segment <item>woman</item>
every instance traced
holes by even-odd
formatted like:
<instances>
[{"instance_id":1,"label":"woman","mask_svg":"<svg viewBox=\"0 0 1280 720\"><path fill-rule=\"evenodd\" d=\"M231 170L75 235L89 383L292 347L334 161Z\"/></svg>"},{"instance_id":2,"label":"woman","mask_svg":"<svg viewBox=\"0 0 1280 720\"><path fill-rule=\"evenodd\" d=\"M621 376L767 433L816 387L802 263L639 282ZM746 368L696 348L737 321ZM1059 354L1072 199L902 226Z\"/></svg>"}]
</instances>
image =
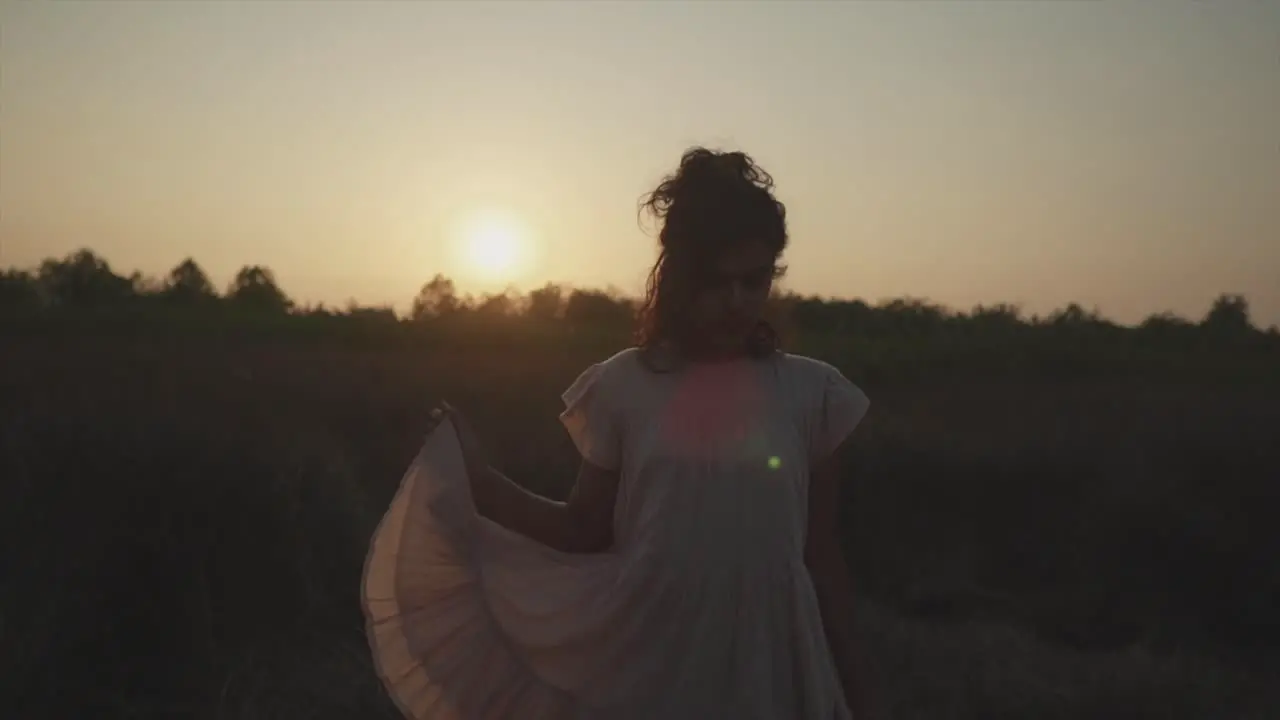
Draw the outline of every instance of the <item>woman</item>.
<instances>
[{"instance_id":1,"label":"woman","mask_svg":"<svg viewBox=\"0 0 1280 720\"><path fill-rule=\"evenodd\" d=\"M565 393L562 420L583 457L576 484L566 503L553 502L527 492L490 466L465 421L451 407L437 412L438 420L374 537L366 569L364 596L372 647L383 681L407 718L432 719L846 720L864 703L851 635L851 588L835 532L839 449L869 408L866 396L830 365L779 351L776 335L761 318L788 239L784 206L773 197L773 180L746 155L694 148L643 204L661 221L659 258L650 275L637 345L587 369Z\"/></svg>"}]
</instances>

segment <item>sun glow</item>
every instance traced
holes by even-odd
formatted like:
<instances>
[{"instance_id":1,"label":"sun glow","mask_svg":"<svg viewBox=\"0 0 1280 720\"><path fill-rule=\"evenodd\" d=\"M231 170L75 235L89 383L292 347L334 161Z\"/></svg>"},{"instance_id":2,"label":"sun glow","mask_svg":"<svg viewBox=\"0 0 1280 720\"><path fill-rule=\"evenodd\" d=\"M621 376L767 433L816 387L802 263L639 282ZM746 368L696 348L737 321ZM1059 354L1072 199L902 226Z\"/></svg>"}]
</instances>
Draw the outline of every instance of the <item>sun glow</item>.
<instances>
[{"instance_id":1,"label":"sun glow","mask_svg":"<svg viewBox=\"0 0 1280 720\"><path fill-rule=\"evenodd\" d=\"M491 211L476 214L461 224L457 237L462 263L468 272L483 280L508 282L527 271L532 249L532 242L529 232L516 218L503 213Z\"/></svg>"}]
</instances>

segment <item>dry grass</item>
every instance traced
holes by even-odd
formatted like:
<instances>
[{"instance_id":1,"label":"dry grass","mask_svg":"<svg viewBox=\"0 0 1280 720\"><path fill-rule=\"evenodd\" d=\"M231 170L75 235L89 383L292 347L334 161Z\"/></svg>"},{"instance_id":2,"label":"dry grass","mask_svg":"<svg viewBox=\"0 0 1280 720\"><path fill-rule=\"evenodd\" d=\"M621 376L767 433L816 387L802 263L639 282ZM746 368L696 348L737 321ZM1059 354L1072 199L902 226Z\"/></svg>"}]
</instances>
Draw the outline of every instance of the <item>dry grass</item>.
<instances>
[{"instance_id":1,"label":"dry grass","mask_svg":"<svg viewBox=\"0 0 1280 720\"><path fill-rule=\"evenodd\" d=\"M1188 652L1161 656L1137 645L1095 654L1050 645L1008 624L984 621L943 624L908 619L878 606L860 607L860 624L878 664L883 693L889 698L893 718L900 720L1034 719L1039 720L1119 719L1202 720L1209 718L1258 719L1275 717L1280 698L1273 680L1260 671L1248 671Z\"/></svg>"},{"instance_id":2,"label":"dry grass","mask_svg":"<svg viewBox=\"0 0 1280 720\"><path fill-rule=\"evenodd\" d=\"M558 393L602 348L548 346L431 352L207 343L74 341L45 338L0 353L0 687L13 717L393 718L368 663L356 593L365 542L418 441L431 403L445 394L470 414L504 468L540 492L563 493L576 459L555 419ZM850 466L846 541L868 606L859 613L896 718L1259 718L1280 716L1280 697L1265 681L1275 672L1280 575L1273 562L1280 540L1271 518L1280 496L1273 469L1280 465L1280 403L1273 387L1209 385L1021 382L868 387L875 405Z\"/></svg>"}]
</instances>

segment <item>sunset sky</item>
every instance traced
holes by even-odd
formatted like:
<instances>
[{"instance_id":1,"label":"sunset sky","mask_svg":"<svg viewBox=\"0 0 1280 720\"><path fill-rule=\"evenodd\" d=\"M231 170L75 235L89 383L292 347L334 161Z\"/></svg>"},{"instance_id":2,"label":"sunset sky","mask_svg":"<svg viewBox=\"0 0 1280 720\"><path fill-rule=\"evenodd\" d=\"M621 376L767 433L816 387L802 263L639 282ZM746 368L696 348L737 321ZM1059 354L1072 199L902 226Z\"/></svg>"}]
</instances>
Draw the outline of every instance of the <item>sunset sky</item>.
<instances>
[{"instance_id":1,"label":"sunset sky","mask_svg":"<svg viewBox=\"0 0 1280 720\"><path fill-rule=\"evenodd\" d=\"M692 143L745 149L775 176L791 217L789 289L870 300L911 295L958 307L1009 300L1040 313L1074 300L1127 323L1166 309L1198 318L1220 291L1246 294L1259 324L1280 323L1280 2L609 2L22 2L0 0L0 266L28 267L87 245L120 270L160 274L192 255L223 285L243 263L267 264L296 300L408 304L422 282L442 271L471 293L556 282L638 291L655 249L636 222L636 202Z\"/></svg>"}]
</instances>

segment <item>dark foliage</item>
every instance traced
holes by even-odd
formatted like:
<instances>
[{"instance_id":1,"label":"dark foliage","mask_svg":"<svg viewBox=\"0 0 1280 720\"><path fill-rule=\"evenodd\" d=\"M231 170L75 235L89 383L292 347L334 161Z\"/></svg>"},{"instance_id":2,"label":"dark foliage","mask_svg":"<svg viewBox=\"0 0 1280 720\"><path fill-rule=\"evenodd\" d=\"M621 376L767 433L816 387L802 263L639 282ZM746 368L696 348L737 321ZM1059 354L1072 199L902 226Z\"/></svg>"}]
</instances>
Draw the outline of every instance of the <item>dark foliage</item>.
<instances>
[{"instance_id":1,"label":"dark foliage","mask_svg":"<svg viewBox=\"0 0 1280 720\"><path fill-rule=\"evenodd\" d=\"M247 268L223 297L194 262L183 262L163 283L118 276L93 253L80 253L31 273L0 274L0 701L12 717L393 718L369 664L357 596L365 543L417 444L434 400L446 395L471 415L501 467L537 491L559 497L571 481L576 455L554 419L559 392L583 366L627 343L632 304L615 294L548 287L524 297L460 298L445 277L429 282L406 319L385 308L297 307L263 268ZM829 359L866 388L876 404L853 449L843 507L848 556L866 604L858 614L898 718L1260 718L1280 715L1273 684L1280 643L1280 532L1272 519L1280 502L1280 337L1251 327L1243 298L1223 296L1200 323L1160 315L1129 329L1074 306L1037 320L1003 305L959 313L909 299L883 304L780 297L796 350Z\"/></svg>"}]
</instances>

